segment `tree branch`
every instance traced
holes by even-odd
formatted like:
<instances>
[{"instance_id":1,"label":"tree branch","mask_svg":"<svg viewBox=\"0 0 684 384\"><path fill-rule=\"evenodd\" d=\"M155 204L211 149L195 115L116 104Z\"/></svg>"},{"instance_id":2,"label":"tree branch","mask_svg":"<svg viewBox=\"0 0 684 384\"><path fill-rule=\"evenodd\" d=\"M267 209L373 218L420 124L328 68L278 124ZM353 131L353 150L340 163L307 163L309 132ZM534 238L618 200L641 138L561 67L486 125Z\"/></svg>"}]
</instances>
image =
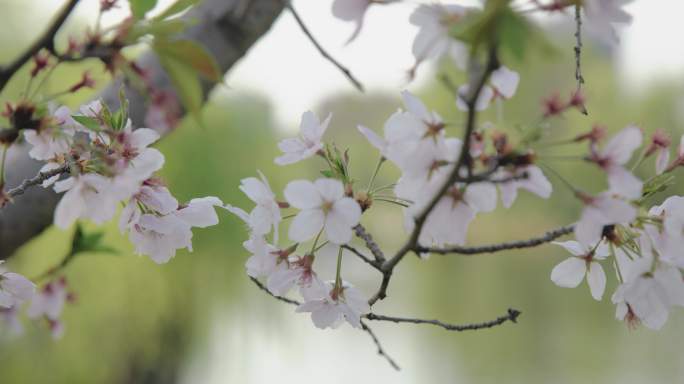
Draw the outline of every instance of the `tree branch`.
<instances>
[{"instance_id":1,"label":"tree branch","mask_svg":"<svg viewBox=\"0 0 684 384\"><path fill-rule=\"evenodd\" d=\"M385 261L385 257L383 252L379 246L375 241L370 233L360 224L358 224L353 228L355 233L357 237L365 241L366 246L371 252L374 256L377 263L381 263Z\"/></svg>"},{"instance_id":2,"label":"tree branch","mask_svg":"<svg viewBox=\"0 0 684 384\"><path fill-rule=\"evenodd\" d=\"M40 172L32 178L24 180L21 184L14 188L10 189L6 192L6 195L11 198L20 195L24 194L29 187L39 185L50 178L64 173L69 171L69 165L64 165L60 167L52 170Z\"/></svg>"},{"instance_id":3,"label":"tree branch","mask_svg":"<svg viewBox=\"0 0 684 384\"><path fill-rule=\"evenodd\" d=\"M371 259L355 248L347 244L344 245L341 247L347 250L348 250L360 258L360 259L368 264L375 269L381 272L382 272L381 265L382 264L377 262Z\"/></svg>"},{"instance_id":4,"label":"tree branch","mask_svg":"<svg viewBox=\"0 0 684 384\"><path fill-rule=\"evenodd\" d=\"M543 244L550 242L562 236L572 233L574 229L574 225L570 225L550 230L541 236L524 240L500 243L487 245L468 247L456 246L444 248L440 248L417 246L415 251L420 253L451 254L471 255L489 253L493 253L507 250L531 248Z\"/></svg>"},{"instance_id":5,"label":"tree branch","mask_svg":"<svg viewBox=\"0 0 684 384\"><path fill-rule=\"evenodd\" d=\"M2 91L6 85L16 72L28 61L43 48L53 51L55 36L75 7L79 0L69 0L41 37L17 58L6 66L0 67L0 91Z\"/></svg>"},{"instance_id":6,"label":"tree branch","mask_svg":"<svg viewBox=\"0 0 684 384\"><path fill-rule=\"evenodd\" d=\"M290 0L281 0L285 3L285 7L291 12L300 28L307 37L323 57L336 67L360 92L364 92L364 87L354 76L349 69L344 66L327 52L315 38L292 5Z\"/></svg>"},{"instance_id":7,"label":"tree branch","mask_svg":"<svg viewBox=\"0 0 684 384\"><path fill-rule=\"evenodd\" d=\"M447 330L460 332L465 331L485 329L501 325L508 321L515 323L522 312L515 309L508 308L507 314L490 321L480 323L462 324L461 325L445 323L438 320L407 318L388 316L371 313L364 315L366 319L379 321L386 321L398 323L429 324L443 328Z\"/></svg>"}]
</instances>

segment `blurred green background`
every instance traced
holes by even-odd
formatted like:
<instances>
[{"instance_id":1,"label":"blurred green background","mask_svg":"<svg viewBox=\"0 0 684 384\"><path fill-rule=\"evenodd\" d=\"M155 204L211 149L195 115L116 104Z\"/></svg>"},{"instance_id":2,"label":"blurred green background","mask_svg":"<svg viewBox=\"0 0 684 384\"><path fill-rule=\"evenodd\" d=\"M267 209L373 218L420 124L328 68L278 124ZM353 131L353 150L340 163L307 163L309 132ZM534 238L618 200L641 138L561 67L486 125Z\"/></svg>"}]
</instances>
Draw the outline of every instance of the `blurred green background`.
<instances>
[{"instance_id":1,"label":"blurred green background","mask_svg":"<svg viewBox=\"0 0 684 384\"><path fill-rule=\"evenodd\" d=\"M220 211L221 225L194 232L194 252L181 251L166 265L158 266L146 258L134 256L130 245L113 224L106 227L106 243L121 251L117 255L87 254L79 256L64 272L79 299L65 310L66 335L54 342L43 324L25 321L25 335L0 337L0 383L310 383L317 382L478 383L674 383L683 381L684 317L675 309L663 331L630 330L614 319L614 307L609 301L616 284L612 272L603 302L592 300L585 283L573 290L558 288L549 279L551 269L567 255L551 244L537 249L471 257L433 256L425 262L408 256L395 272L387 299L373 307L380 314L442 319L454 323L482 321L498 317L510 306L523 312L518 323L472 333L451 333L432 327L371 323L386 349L404 369L397 374L378 356L369 336L346 325L337 330L315 330L308 317L258 291L243 272L247 253L240 247L247 234L237 218ZM215 92L204 111L205 128L187 120L157 146L167 156L162 175L179 201L212 194L229 203L247 208L252 206L238 190L239 180L263 170L278 196L287 182L295 178L314 178L323 166L317 159L285 168L273 166L277 140L286 135L275 120L267 96L223 88ZM662 127L677 140L684 130L678 107L684 95L677 80L653 84L637 95L623 89L615 74L613 57L606 49L589 44L585 56L589 118L572 111L551 121L548 140L567 138L589 129L595 121L607 125L612 133L633 122L649 132ZM358 122L380 131L385 119L401 105L399 94L360 94L339 92L312 109L320 114L334 113L327 139L350 149L353 175L365 186L378 155L354 129ZM512 209L481 215L471 227L469 244L476 244L524 238L576 220L580 204L553 175L555 191L547 202L523 192ZM541 115L541 100L558 90L565 98L574 87L572 57L563 55L510 64L523 78L517 95L505 105L504 119L499 122L493 107L479 121L490 121L514 138ZM71 234L52 228L19 251L9 262L9 267L32 277L60 261L68 248ZM597 192L605 186L604 179L593 166L561 157L583 154L584 148L541 148L540 159L586 190ZM378 203L362 221L390 254L404 239L401 210ZM457 136L464 115L457 110L449 93L436 80L417 92L427 104L450 122L449 133ZM379 282L378 275L351 256L345 255L344 276L370 296ZM33 37L1 33L1 56L5 61ZM81 66L64 66L49 86L56 90L79 79ZM0 18L8 24L25 17L20 3L11 3ZM322 255L317 268L325 278L333 278L334 256ZM389 165L380 173L378 185L392 182L399 173ZM17 78L0 100L9 100L22 89L25 79ZM639 173L647 178L653 171L652 159L640 166ZM64 101L73 107L90 95ZM459 83L461 75L443 67ZM680 182L671 192L684 192Z\"/></svg>"}]
</instances>

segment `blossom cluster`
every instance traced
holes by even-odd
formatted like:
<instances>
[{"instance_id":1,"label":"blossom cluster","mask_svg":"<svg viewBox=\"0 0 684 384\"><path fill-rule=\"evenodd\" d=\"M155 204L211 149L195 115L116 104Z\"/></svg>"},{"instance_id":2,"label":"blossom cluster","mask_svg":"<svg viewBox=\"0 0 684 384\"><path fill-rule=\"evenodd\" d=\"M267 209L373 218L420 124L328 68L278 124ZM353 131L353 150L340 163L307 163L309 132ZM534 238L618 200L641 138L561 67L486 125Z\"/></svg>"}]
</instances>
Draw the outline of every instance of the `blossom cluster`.
<instances>
[{"instance_id":1,"label":"blossom cluster","mask_svg":"<svg viewBox=\"0 0 684 384\"><path fill-rule=\"evenodd\" d=\"M37 130L24 132L26 141L33 146L29 156L46 162L41 171L46 171L68 167L68 177L60 179L59 174L43 182L44 187L53 187L56 192L64 193L55 210L54 224L61 229L68 229L76 220L85 219L101 224L114 218L120 205L124 204L119 226L122 233L127 233L138 254L149 256L154 262L163 263L174 257L177 249L187 248L192 251L192 227L204 228L219 223L213 207L223 205L217 197L194 198L184 205L178 202L155 174L164 165L164 157L160 150L148 147L159 139L159 135L155 130L148 128L133 129L131 122L125 114L125 108L114 114L98 100L80 108L79 114L73 114L67 107L61 106L54 112L52 122Z\"/></svg>"}]
</instances>

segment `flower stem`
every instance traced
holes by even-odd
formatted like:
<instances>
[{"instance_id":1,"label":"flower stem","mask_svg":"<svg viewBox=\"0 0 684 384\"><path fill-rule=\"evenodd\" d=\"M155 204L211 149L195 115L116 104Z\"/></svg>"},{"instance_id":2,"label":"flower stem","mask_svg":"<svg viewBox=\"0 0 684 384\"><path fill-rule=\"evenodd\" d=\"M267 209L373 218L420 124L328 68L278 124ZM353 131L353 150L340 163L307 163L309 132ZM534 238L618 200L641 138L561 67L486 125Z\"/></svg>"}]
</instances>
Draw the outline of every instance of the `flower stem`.
<instances>
[{"instance_id":1,"label":"flower stem","mask_svg":"<svg viewBox=\"0 0 684 384\"><path fill-rule=\"evenodd\" d=\"M385 160L385 156L381 156L379 160L378 161L373 174L370 180L368 185L367 190L370 194L370 192L381 167Z\"/></svg>"},{"instance_id":2,"label":"flower stem","mask_svg":"<svg viewBox=\"0 0 684 384\"><path fill-rule=\"evenodd\" d=\"M314 253L317 249L316 247L321 235L323 231L323 229L321 229L317 235L312 245L311 249L312 250L308 253L313 255Z\"/></svg>"},{"instance_id":3,"label":"flower stem","mask_svg":"<svg viewBox=\"0 0 684 384\"><path fill-rule=\"evenodd\" d=\"M337 262L337 266L335 283L334 292L338 292L341 287L341 276L342 256L343 251L342 247L339 247Z\"/></svg>"}]
</instances>

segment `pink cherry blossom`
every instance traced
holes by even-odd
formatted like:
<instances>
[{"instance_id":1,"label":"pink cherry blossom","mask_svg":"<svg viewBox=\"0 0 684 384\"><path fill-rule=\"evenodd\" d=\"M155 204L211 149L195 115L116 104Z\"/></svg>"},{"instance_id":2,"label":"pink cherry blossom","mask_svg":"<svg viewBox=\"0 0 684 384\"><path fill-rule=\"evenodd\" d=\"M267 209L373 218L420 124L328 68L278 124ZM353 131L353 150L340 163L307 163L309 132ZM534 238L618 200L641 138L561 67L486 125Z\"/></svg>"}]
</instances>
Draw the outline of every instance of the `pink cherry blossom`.
<instances>
[{"instance_id":1,"label":"pink cherry blossom","mask_svg":"<svg viewBox=\"0 0 684 384\"><path fill-rule=\"evenodd\" d=\"M65 305L69 296L67 289L67 281L63 278L61 278L48 283L34 296L28 309L27 313L30 318L36 319L44 317L54 321L59 321Z\"/></svg>"},{"instance_id":2,"label":"pink cherry blossom","mask_svg":"<svg viewBox=\"0 0 684 384\"><path fill-rule=\"evenodd\" d=\"M270 186L264 175L259 171L259 179L252 177L241 180L240 190L251 200L257 205L250 211L248 224L255 235L267 235L272 229L274 232L274 243L278 243L278 225L281 220L280 207Z\"/></svg>"},{"instance_id":3,"label":"pink cherry blossom","mask_svg":"<svg viewBox=\"0 0 684 384\"><path fill-rule=\"evenodd\" d=\"M491 73L490 80L490 84L494 91L496 97L507 99L512 98L516 92L520 79L520 75L516 72L503 65Z\"/></svg>"},{"instance_id":4,"label":"pink cherry blossom","mask_svg":"<svg viewBox=\"0 0 684 384\"><path fill-rule=\"evenodd\" d=\"M475 111L481 111L486 110L489 106L491 101L496 95L495 91L492 87L488 86L484 86L481 90L475 103ZM468 83L460 86L457 90L458 96L456 102L457 108L463 111L468 111L468 106L466 101L469 95L469 88L470 90Z\"/></svg>"},{"instance_id":5,"label":"pink cherry blossom","mask_svg":"<svg viewBox=\"0 0 684 384\"><path fill-rule=\"evenodd\" d=\"M587 26L595 31L597 35L607 41L616 41L618 40L613 27L614 24L628 24L632 22L632 17L622 8L633 0L583 0L583 7L587 17Z\"/></svg>"},{"instance_id":6,"label":"pink cherry blossom","mask_svg":"<svg viewBox=\"0 0 684 384\"><path fill-rule=\"evenodd\" d=\"M56 193L66 192L55 209L54 222L57 227L67 230L76 219L89 219L96 223L101 224L111 219L115 214L120 200L119 196L120 192L113 185L110 179L94 173L73 176L55 183L54 188Z\"/></svg>"}]
</instances>

